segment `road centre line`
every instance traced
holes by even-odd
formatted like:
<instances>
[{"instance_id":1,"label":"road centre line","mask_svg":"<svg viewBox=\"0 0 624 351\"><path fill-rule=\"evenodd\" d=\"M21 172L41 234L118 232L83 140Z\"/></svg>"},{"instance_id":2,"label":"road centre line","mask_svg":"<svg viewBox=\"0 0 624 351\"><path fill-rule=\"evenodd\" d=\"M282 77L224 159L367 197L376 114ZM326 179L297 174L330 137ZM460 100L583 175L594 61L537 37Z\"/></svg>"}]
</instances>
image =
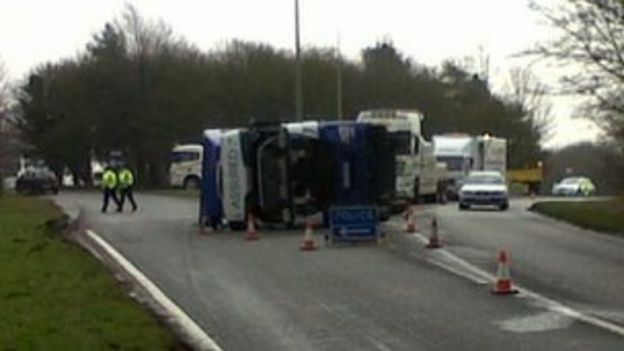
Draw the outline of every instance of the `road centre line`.
<instances>
[{"instance_id":1,"label":"road centre line","mask_svg":"<svg viewBox=\"0 0 624 351\"><path fill-rule=\"evenodd\" d=\"M86 230L87 236L91 239L101 248L118 264L139 283L158 304L166 311L167 319L177 326L189 339L193 347L199 350L212 351L223 351L209 335L199 327L185 312L170 299L148 278L134 265L100 236L92 230Z\"/></svg>"}]
</instances>

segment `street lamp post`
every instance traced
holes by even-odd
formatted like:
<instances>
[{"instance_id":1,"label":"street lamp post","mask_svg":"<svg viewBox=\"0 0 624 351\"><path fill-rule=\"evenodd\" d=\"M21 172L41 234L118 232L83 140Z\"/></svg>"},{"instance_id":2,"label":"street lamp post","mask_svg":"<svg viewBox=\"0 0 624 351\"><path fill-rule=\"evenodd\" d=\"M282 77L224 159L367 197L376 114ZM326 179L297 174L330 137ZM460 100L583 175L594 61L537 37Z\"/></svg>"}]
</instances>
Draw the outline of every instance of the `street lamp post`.
<instances>
[{"instance_id":1,"label":"street lamp post","mask_svg":"<svg viewBox=\"0 0 624 351\"><path fill-rule=\"evenodd\" d=\"M300 41L300 35L299 6L299 0L295 0L295 52L296 56L295 87L295 116L296 120L300 121L303 119L302 82L301 64Z\"/></svg>"},{"instance_id":2,"label":"street lamp post","mask_svg":"<svg viewBox=\"0 0 624 351\"><path fill-rule=\"evenodd\" d=\"M337 70L336 74L337 80L337 116L340 121L343 117L342 114L343 107L342 104L342 61L340 49L340 37L338 37L336 51L337 55L336 60L336 66Z\"/></svg>"}]
</instances>

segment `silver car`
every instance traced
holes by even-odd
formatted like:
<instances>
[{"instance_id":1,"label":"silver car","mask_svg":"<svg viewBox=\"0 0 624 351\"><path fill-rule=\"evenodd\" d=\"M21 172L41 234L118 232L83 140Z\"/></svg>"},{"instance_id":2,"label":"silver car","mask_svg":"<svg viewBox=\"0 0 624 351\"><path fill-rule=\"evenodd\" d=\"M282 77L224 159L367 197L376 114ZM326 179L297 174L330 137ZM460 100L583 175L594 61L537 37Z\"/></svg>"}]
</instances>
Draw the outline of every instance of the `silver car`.
<instances>
[{"instance_id":1,"label":"silver car","mask_svg":"<svg viewBox=\"0 0 624 351\"><path fill-rule=\"evenodd\" d=\"M583 177L568 177L553 185L552 194L558 196L589 196L594 194L596 189L593 183L589 178Z\"/></svg>"},{"instance_id":2,"label":"silver car","mask_svg":"<svg viewBox=\"0 0 624 351\"><path fill-rule=\"evenodd\" d=\"M460 210L468 209L473 205L483 205L496 206L501 210L507 210L509 206L508 193L508 188L506 184L505 179L499 172L493 171L476 171L469 174L464 180L459 192L459 201L458 205Z\"/></svg>"}]
</instances>

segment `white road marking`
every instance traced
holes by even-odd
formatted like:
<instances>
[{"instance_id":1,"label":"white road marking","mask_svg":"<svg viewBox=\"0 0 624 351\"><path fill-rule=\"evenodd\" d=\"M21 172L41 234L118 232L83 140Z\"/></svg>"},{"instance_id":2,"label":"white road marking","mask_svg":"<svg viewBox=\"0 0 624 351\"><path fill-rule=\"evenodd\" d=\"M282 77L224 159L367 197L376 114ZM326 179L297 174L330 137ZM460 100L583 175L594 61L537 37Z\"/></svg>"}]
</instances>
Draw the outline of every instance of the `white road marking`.
<instances>
[{"instance_id":1,"label":"white road marking","mask_svg":"<svg viewBox=\"0 0 624 351\"><path fill-rule=\"evenodd\" d=\"M520 292L517 296L531 301L536 305L546 309L575 319L622 336L624 336L624 327L609 321L589 315L569 307L557 301L515 284L514 285ZM429 261L452 273L478 283L484 282L493 284L497 278L493 275L473 265L461 258L444 249L438 249L429 253L435 257ZM428 243L428 238L420 233L415 233L413 237L421 243L424 244Z\"/></svg>"},{"instance_id":2,"label":"white road marking","mask_svg":"<svg viewBox=\"0 0 624 351\"><path fill-rule=\"evenodd\" d=\"M456 275L457 275L481 285L484 285L490 283L486 280L483 280L468 272L464 272L449 264L441 262L438 260L432 259L428 259L427 262L443 269L451 272Z\"/></svg>"},{"instance_id":3,"label":"white road marking","mask_svg":"<svg viewBox=\"0 0 624 351\"><path fill-rule=\"evenodd\" d=\"M151 296L167 313L170 320L183 331L189 338L193 346L199 350L212 351L223 351L212 338L211 338L179 307L170 299L148 278L135 266L130 262L114 248L92 230L86 230L87 235L98 245L144 288Z\"/></svg>"},{"instance_id":4,"label":"white road marking","mask_svg":"<svg viewBox=\"0 0 624 351\"><path fill-rule=\"evenodd\" d=\"M516 333L527 333L538 332L561 329L565 329L573 323L574 318L557 312L547 311L531 315L513 318L495 323L503 330L504 330Z\"/></svg>"}]
</instances>

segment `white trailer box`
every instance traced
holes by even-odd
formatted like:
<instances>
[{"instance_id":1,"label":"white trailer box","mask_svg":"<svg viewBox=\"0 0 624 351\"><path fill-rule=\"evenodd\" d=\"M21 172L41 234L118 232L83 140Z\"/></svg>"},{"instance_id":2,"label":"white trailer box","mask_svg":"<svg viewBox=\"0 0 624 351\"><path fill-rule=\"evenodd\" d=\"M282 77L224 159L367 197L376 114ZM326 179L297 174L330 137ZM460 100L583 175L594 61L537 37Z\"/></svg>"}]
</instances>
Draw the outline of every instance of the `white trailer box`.
<instances>
[{"instance_id":1,"label":"white trailer box","mask_svg":"<svg viewBox=\"0 0 624 351\"><path fill-rule=\"evenodd\" d=\"M498 171L505 177L507 162L507 143L506 139L494 137L488 135L478 136L473 136L462 134L449 134L447 135L437 135L433 137L434 151L437 161L446 163L450 182L450 189L452 193L460 186L464 177L468 175L471 171Z\"/></svg>"}]
</instances>

